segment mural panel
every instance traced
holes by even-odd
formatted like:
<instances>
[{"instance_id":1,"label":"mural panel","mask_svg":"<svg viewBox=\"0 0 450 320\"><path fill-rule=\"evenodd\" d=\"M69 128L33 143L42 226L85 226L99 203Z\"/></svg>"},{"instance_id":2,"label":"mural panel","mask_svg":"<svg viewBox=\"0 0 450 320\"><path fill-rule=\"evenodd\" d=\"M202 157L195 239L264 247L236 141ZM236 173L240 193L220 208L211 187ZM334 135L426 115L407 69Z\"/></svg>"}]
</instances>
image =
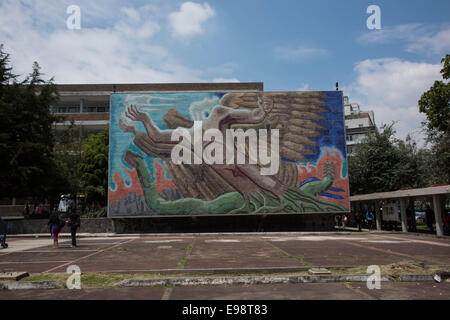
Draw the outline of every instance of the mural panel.
<instances>
[{"instance_id":1,"label":"mural panel","mask_svg":"<svg viewBox=\"0 0 450 320\"><path fill-rule=\"evenodd\" d=\"M111 103L108 212L109 217L187 215L269 214L274 213L316 213L349 211L349 195L345 141L342 91L325 92L208 92L111 94Z\"/></svg>"}]
</instances>

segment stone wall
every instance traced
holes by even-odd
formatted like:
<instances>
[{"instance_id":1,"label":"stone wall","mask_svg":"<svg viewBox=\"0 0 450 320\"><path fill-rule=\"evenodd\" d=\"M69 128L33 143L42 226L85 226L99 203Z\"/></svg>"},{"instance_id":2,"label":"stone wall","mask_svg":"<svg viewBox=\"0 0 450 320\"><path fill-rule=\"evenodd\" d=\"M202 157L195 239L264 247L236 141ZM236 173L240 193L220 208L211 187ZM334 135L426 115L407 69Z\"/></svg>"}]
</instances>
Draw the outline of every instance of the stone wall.
<instances>
[{"instance_id":1,"label":"stone wall","mask_svg":"<svg viewBox=\"0 0 450 320\"><path fill-rule=\"evenodd\" d=\"M25 220L8 221L8 234L22 234L45 233L50 233L49 228L47 224L48 220L46 219L23 219ZM109 233L114 232L114 225L112 220L107 218L99 218L95 219L81 219L81 225L77 232L86 233ZM63 232L70 232L70 228L66 225L62 231Z\"/></svg>"}]
</instances>

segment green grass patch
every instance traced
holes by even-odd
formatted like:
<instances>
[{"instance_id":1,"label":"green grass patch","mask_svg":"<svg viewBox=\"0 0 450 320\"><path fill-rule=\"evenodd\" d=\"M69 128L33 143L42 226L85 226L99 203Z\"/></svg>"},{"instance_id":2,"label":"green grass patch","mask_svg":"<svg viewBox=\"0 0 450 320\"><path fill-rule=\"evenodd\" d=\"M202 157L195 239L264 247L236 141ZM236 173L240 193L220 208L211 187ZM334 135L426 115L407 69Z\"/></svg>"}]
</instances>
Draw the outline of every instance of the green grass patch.
<instances>
[{"instance_id":1,"label":"green grass patch","mask_svg":"<svg viewBox=\"0 0 450 320\"><path fill-rule=\"evenodd\" d=\"M175 272L170 274L158 273L131 273L99 272L81 273L81 289L102 288L106 288L111 287L125 279L148 279L183 278L208 277L245 276L305 276L309 274L307 269L295 272L238 272L225 272L212 274L207 272L191 274L183 271L184 266L188 259L187 257L182 259L178 268L181 272ZM422 264L411 261L406 261L387 265L380 265L381 275L396 277L401 274L433 274L438 271L450 271L450 267L426 267ZM63 288L66 288L66 283L71 274L65 273L43 273L39 274L32 274L28 277L19 281L54 281ZM329 268L332 275L368 275L367 270L368 265L351 268ZM168 283L165 287L171 287L173 284ZM295 259L295 256L292 255L289 257Z\"/></svg>"},{"instance_id":2,"label":"green grass patch","mask_svg":"<svg viewBox=\"0 0 450 320\"><path fill-rule=\"evenodd\" d=\"M96 273L81 273L81 288L85 289L88 288L101 288L112 287L117 283L123 280L133 278L154 278L160 276L156 274L146 274L124 273L117 273L100 272ZM71 275L67 273L46 273L42 274L32 274L28 277L21 281L54 281L63 288L67 288L67 280Z\"/></svg>"},{"instance_id":3,"label":"green grass patch","mask_svg":"<svg viewBox=\"0 0 450 320\"><path fill-rule=\"evenodd\" d=\"M181 269L180 270L184 269L185 265L189 258L191 252L194 246L195 240L195 238L188 246L186 249L186 252L184 257L182 258L177 267L177 269Z\"/></svg>"}]
</instances>

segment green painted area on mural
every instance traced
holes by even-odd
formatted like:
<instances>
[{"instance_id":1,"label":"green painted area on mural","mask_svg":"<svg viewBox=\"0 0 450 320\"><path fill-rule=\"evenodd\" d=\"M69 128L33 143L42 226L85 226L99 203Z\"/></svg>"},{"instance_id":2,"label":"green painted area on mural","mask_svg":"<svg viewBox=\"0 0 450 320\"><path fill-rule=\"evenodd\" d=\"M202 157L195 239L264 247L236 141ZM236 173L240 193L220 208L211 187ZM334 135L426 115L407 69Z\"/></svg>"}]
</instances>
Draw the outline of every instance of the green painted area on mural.
<instances>
[{"instance_id":1,"label":"green painted area on mural","mask_svg":"<svg viewBox=\"0 0 450 320\"><path fill-rule=\"evenodd\" d=\"M327 190L333 184L333 174L326 174L323 180L314 182L298 188L289 187L281 200L273 193L266 190L262 190L252 193L247 197L237 192L230 192L220 196L212 200L205 200L193 198L185 198L172 201L168 201L162 198L156 190L156 186L145 164L143 157L137 153L130 150L127 153L133 158L146 202L149 208L160 214L170 215L217 214L260 213L307 212L314 212L347 211L344 206L333 202L318 198L317 195Z\"/></svg>"}]
</instances>

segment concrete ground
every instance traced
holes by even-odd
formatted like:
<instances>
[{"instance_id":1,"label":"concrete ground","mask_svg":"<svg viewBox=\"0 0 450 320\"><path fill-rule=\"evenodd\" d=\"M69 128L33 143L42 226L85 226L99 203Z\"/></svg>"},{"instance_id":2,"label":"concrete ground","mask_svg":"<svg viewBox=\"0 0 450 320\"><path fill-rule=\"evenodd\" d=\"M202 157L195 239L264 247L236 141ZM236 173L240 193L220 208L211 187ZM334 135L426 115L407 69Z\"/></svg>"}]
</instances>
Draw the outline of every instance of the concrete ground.
<instances>
[{"instance_id":1,"label":"concrete ground","mask_svg":"<svg viewBox=\"0 0 450 320\"><path fill-rule=\"evenodd\" d=\"M234 271L256 274L283 271L306 270L314 266L333 268L342 267L366 267L370 265L386 265L406 262L450 270L450 239L408 234L379 232L345 233L310 233L205 234L127 235L108 237L85 237L78 239L78 248L70 248L70 239L63 238L58 249L53 249L50 238L17 237L8 239L9 248L0 250L0 272L25 271L31 273L64 273L69 265L78 265L83 273L99 272L156 273L179 272L206 273ZM450 287L448 282L438 283L416 283L382 282L382 290L368 290L364 283L325 283L245 285L180 287L108 288L73 290L36 290L0 291L0 299L162 299L357 299L450 299Z\"/></svg>"},{"instance_id":2,"label":"concrete ground","mask_svg":"<svg viewBox=\"0 0 450 320\"><path fill-rule=\"evenodd\" d=\"M41 290L36 289L30 290L0 291L0 300L122 300L446 300L450 299L450 283L446 282L442 283L420 283L409 282L405 283L382 283L380 290L369 290L364 283L314 283L290 284L242 285L177 287L172 288L154 287L107 288L72 290L63 289Z\"/></svg>"}]
</instances>

